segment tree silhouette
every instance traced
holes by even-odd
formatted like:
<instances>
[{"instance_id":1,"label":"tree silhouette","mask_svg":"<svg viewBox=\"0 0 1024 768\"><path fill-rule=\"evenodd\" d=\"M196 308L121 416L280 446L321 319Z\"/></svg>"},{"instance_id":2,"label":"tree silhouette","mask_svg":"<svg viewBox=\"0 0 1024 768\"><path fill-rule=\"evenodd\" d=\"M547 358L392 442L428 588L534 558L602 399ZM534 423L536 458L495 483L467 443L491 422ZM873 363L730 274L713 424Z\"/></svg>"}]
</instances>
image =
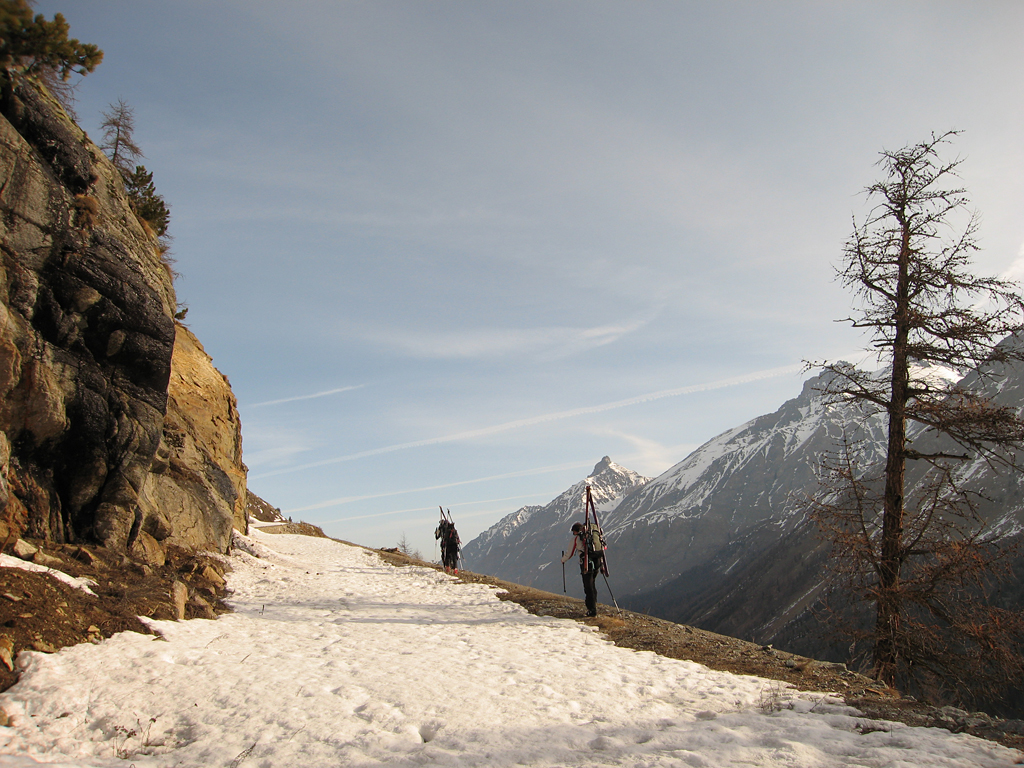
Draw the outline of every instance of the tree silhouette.
<instances>
[{"instance_id":1,"label":"tree silhouette","mask_svg":"<svg viewBox=\"0 0 1024 768\"><path fill-rule=\"evenodd\" d=\"M144 156L134 139L134 109L120 98L117 103L108 105L108 109L102 112L104 119L101 125L103 132L103 139L100 148L106 152L111 161L126 179L133 172L136 162Z\"/></svg>"},{"instance_id":2,"label":"tree silhouette","mask_svg":"<svg viewBox=\"0 0 1024 768\"><path fill-rule=\"evenodd\" d=\"M1024 360L1024 347L1004 339L1021 328L1024 307L1016 285L1000 279L974 276L969 267L977 247L977 219L961 186L948 187L962 161L942 161L937 150L957 134L953 130L916 145L880 153L883 177L865 190L874 206L846 244L839 278L859 299L860 310L847 321L869 333L872 347L888 365L883 376L840 363L821 364L832 375L827 391L835 401L857 401L885 414L888 430L884 467L862 466L856 445L843 445L829 463L826 488L812 506L812 514L832 543L833 564L855 601L872 607L875 621L859 636L871 643L873 672L884 683L942 687L963 694L983 678L994 687L1008 675L1024 675L1020 646L1024 628L1021 613L989 607L980 599L1006 564L1006 551L976 512L976 500L954 470L966 459L979 457L993 466L1016 469L1018 450L1024 447L1024 423L1016 412L956 383L960 376L942 379L920 373L933 365L984 378L1001 376L1006 362ZM923 472L907 498L907 462L923 462ZM994 660L999 669L982 668Z\"/></svg>"}]
</instances>

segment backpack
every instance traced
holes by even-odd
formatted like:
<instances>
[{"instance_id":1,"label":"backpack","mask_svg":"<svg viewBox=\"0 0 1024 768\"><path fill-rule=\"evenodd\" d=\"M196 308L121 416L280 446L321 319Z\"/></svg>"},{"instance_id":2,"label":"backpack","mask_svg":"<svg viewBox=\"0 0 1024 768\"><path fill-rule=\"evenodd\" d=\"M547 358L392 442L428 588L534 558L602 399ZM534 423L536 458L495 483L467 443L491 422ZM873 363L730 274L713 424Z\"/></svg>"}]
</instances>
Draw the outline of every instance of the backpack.
<instances>
[{"instance_id":1,"label":"backpack","mask_svg":"<svg viewBox=\"0 0 1024 768\"><path fill-rule=\"evenodd\" d=\"M607 548L601 530L596 526L590 526L589 530L586 535L586 542L589 556L599 555L603 555L604 550Z\"/></svg>"}]
</instances>

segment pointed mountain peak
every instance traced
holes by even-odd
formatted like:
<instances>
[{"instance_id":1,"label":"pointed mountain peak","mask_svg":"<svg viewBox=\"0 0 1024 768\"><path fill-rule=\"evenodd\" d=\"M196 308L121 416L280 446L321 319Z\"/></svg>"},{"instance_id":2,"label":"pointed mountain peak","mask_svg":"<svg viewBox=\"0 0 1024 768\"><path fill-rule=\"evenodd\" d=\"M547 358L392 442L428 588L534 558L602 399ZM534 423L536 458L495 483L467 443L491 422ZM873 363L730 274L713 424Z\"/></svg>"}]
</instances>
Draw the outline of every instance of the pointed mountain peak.
<instances>
[{"instance_id":1,"label":"pointed mountain peak","mask_svg":"<svg viewBox=\"0 0 1024 768\"><path fill-rule=\"evenodd\" d=\"M595 476L607 469L619 466L611 460L609 456L604 456L595 466L590 476Z\"/></svg>"}]
</instances>

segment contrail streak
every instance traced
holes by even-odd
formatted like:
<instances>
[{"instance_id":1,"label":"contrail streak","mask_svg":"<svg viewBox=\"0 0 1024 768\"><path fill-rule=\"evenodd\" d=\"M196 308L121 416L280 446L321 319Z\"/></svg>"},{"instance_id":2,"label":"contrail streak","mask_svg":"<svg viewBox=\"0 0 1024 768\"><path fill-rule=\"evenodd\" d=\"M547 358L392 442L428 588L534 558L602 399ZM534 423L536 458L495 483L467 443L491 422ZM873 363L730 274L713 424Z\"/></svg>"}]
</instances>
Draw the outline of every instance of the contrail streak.
<instances>
[{"instance_id":1,"label":"contrail streak","mask_svg":"<svg viewBox=\"0 0 1024 768\"><path fill-rule=\"evenodd\" d=\"M316 521L321 525L343 522L347 522L413 512L425 512L437 510L436 506L423 507L366 514L328 520ZM545 498L546 494L542 493L535 493L518 496L457 503L450 506L455 507L534 498ZM460 514L460 519L467 519L478 516L494 514L493 510L487 510L466 514ZM295 510L285 510L290 512Z\"/></svg>"},{"instance_id":2,"label":"contrail streak","mask_svg":"<svg viewBox=\"0 0 1024 768\"><path fill-rule=\"evenodd\" d=\"M244 407L252 408L275 405L318 398L349 391L355 390L364 386L363 384L338 388L312 394L279 399L252 404Z\"/></svg>"},{"instance_id":3,"label":"contrail streak","mask_svg":"<svg viewBox=\"0 0 1024 768\"><path fill-rule=\"evenodd\" d=\"M558 420L592 414L671 397L718 389L799 372L805 368L802 363L755 372L718 381L659 391L599 405L551 413L460 433L383 447L269 472L254 474L253 478L262 478L346 462L406 449L466 440Z\"/></svg>"},{"instance_id":4,"label":"contrail streak","mask_svg":"<svg viewBox=\"0 0 1024 768\"><path fill-rule=\"evenodd\" d=\"M302 507L286 510L288 514L310 511L357 501L381 498L398 495L443 489L495 480L514 478L585 467L590 467L591 463L570 463L518 471L486 477L460 481L419 488L358 496L342 497L328 500ZM404 510L408 511L420 511L418 510ZM393 514L389 512L380 514Z\"/></svg>"}]
</instances>

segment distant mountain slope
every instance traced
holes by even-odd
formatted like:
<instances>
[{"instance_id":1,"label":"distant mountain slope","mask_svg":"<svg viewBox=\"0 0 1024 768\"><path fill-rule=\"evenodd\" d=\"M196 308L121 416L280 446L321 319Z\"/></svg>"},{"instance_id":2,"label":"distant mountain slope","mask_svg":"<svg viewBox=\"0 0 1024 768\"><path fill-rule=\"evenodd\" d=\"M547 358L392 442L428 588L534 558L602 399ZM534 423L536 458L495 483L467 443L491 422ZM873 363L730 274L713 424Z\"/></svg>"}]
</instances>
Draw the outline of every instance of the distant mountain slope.
<instances>
[{"instance_id":1,"label":"distant mountain slope","mask_svg":"<svg viewBox=\"0 0 1024 768\"><path fill-rule=\"evenodd\" d=\"M800 508L793 500L816 485L816 471L823 455L845 431L853 438L877 443L882 435L882 422L856 406L827 405L819 390L824 383L821 375L806 382L800 395L777 410L715 437L656 479L648 481L625 480L612 470L614 492L604 491L602 473L610 469L599 464L592 476L595 498L615 497L614 504L598 502L609 547L612 587L619 598L644 611L664 602L659 598L648 606L648 592L681 579L701 591L706 580L771 546L783 532L791 530L800 519ZM581 517L584 482L578 484L544 507L526 507L505 518L465 547L464 554L469 568L544 589L558 590L562 576L556 560L569 540L568 528L576 510ZM643 592L644 602L632 599Z\"/></svg>"},{"instance_id":2,"label":"distant mountain slope","mask_svg":"<svg viewBox=\"0 0 1024 768\"><path fill-rule=\"evenodd\" d=\"M246 511L250 518L260 522L271 523L285 523L290 521L282 515L280 508L274 507L248 489L246 496Z\"/></svg>"},{"instance_id":3,"label":"distant mountain slope","mask_svg":"<svg viewBox=\"0 0 1024 768\"><path fill-rule=\"evenodd\" d=\"M758 552L767 549L782 535L794 529L802 518L801 500L817 486L817 472L823 458L843 435L873 447L883 436L883 421L858 406L829 404L819 391L827 383L826 374L807 380L800 395L789 401L774 413L764 415L714 438L619 505L606 524L610 540L629 566L618 571L616 583L624 597L648 591L684 576L696 588L717 573L727 573Z\"/></svg>"},{"instance_id":4,"label":"distant mountain slope","mask_svg":"<svg viewBox=\"0 0 1024 768\"><path fill-rule=\"evenodd\" d=\"M775 413L764 415L715 437L653 481L617 484L614 501L601 510L610 550L611 584L621 606L741 638L777 645L820 658L830 656L818 624L808 609L820 593L827 573L827 545L806 518L806 499L819 489L818 470L843 437L858 442L867 459L883 457L886 426L883 416L854 403L831 403L822 394L830 373L808 379L799 396L783 404ZM525 507L501 521L465 547L468 568L557 592L562 576L557 557L569 541L568 526L582 512L582 482L545 507ZM1024 477L975 458L958 467L958 475L987 497L979 502L979 512L1000 531L1024 532ZM1024 408L1024 365L991 367L963 379L959 386L982 392L1007 407ZM924 453L949 448L919 429L910 429L916 447ZM1010 604L1024 600L1024 587L1010 584L1002 598ZM917 378L956 378L953 372L930 368L917 373ZM922 481L923 466L908 468L908 489ZM605 471L598 464L592 481Z\"/></svg>"},{"instance_id":5,"label":"distant mountain slope","mask_svg":"<svg viewBox=\"0 0 1024 768\"><path fill-rule=\"evenodd\" d=\"M586 485L591 485L593 499L602 523L607 527L605 520L630 492L645 485L649 479L616 464L606 455L587 478L575 484L546 505L524 507L507 516L464 546L462 556L467 568L550 591L562 591L562 572L559 563L561 552L571 541L570 527L573 521L583 521Z\"/></svg>"},{"instance_id":6,"label":"distant mountain slope","mask_svg":"<svg viewBox=\"0 0 1024 768\"><path fill-rule=\"evenodd\" d=\"M773 465L774 472L791 474L794 496L779 505L775 513L759 518L745 531L736 526L733 540L720 548L709 547L708 556L699 562L691 557L684 571L637 594L630 594L623 603L668 619L688 623L719 632L825 658L842 656L842 650L830 648L827 632L809 610L823 588L827 572L828 546L804 516L798 498L814 491L816 485L801 473L799 461L812 462L834 447L813 442L806 445L813 450L794 454ZM1024 530L1024 476L975 457L959 466L955 474L980 494L977 511L994 529L1013 534ZM958 386L992 397L998 404L1018 409L1024 406L1024 367L1017 365L987 367L962 379ZM882 417L877 415L862 419L850 407L830 406L832 428L859 429L869 451L881 456L884 435ZM713 488L716 500L724 487L768 488L771 476L737 470L743 461L732 460L733 475ZM923 453L950 452L953 446L918 427L908 430L916 448ZM926 465L911 463L907 476L908 499L923 481ZM1022 604L1024 587L1017 583L1006 585L1001 598L1007 604ZM648 494L665 476L661 476L644 491ZM805 387L802 399L815 384L813 379ZM1017 562L1017 573L1024 573L1024 561ZM1021 343L1012 337L1005 344Z\"/></svg>"}]
</instances>

